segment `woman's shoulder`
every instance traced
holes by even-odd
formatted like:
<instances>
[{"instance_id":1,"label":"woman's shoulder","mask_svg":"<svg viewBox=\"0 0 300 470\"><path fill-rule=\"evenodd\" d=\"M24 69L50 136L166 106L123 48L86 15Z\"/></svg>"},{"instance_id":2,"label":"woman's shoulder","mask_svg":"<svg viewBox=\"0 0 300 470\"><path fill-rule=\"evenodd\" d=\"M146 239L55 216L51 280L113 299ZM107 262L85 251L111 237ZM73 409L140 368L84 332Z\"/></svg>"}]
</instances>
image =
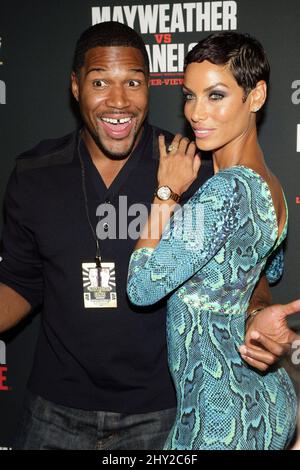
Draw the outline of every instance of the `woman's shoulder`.
<instances>
[{"instance_id":1,"label":"woman's shoulder","mask_svg":"<svg viewBox=\"0 0 300 470\"><path fill-rule=\"evenodd\" d=\"M219 175L221 175L229 180L234 180L238 178L239 179L244 180L250 183L250 182L254 182L258 180L263 181L263 177L257 172L253 169L247 166L243 165L236 165L223 169L218 172Z\"/></svg>"},{"instance_id":2,"label":"woman's shoulder","mask_svg":"<svg viewBox=\"0 0 300 470\"><path fill-rule=\"evenodd\" d=\"M243 181L244 183L251 184L251 174L248 174L246 167L238 166L233 166L225 169L220 170L211 177L199 190L199 195L203 195L201 196L204 197L208 195L215 194L219 196L219 197L232 199L238 195L240 188L239 182Z\"/></svg>"},{"instance_id":3,"label":"woman's shoulder","mask_svg":"<svg viewBox=\"0 0 300 470\"><path fill-rule=\"evenodd\" d=\"M239 197L238 186L235 180L234 174L230 172L222 170L216 173L200 187L196 193L192 197L189 201L192 205L193 203L197 204L200 203L206 204L211 207L220 208L222 207L227 209L235 203Z\"/></svg>"},{"instance_id":4,"label":"woman's shoulder","mask_svg":"<svg viewBox=\"0 0 300 470\"><path fill-rule=\"evenodd\" d=\"M216 173L204 183L204 185L199 189L202 190L207 191L218 190L224 193L229 192L233 189L235 176L234 172L230 171L233 167L222 170L221 170Z\"/></svg>"},{"instance_id":5,"label":"woman's shoulder","mask_svg":"<svg viewBox=\"0 0 300 470\"><path fill-rule=\"evenodd\" d=\"M243 206L242 212L251 214L257 223L265 226L266 222L272 230L272 236L278 234L280 226L281 229L280 242L286 234L288 215L288 209L283 189L278 178L269 171L267 171L267 175L261 174L255 170L246 166L238 165L222 170L223 176L226 174L228 178L232 179L235 189L232 190L239 193L241 202ZM281 219L281 215L285 221L283 226L277 221Z\"/></svg>"},{"instance_id":6,"label":"woman's shoulder","mask_svg":"<svg viewBox=\"0 0 300 470\"><path fill-rule=\"evenodd\" d=\"M226 179L231 186L234 192L239 192L250 195L252 194L257 196L258 200L260 196L264 199L266 196L269 200L271 191L270 187L265 178L259 173L250 167L242 165L237 165L235 166L229 167L218 172L221 177Z\"/></svg>"},{"instance_id":7,"label":"woman's shoulder","mask_svg":"<svg viewBox=\"0 0 300 470\"><path fill-rule=\"evenodd\" d=\"M273 207L273 202L270 187L266 180L256 171L249 167L241 165L237 165L220 170L211 177L194 195L190 201L200 202L204 200L219 201L223 200L243 202L248 206L261 206L262 211L264 207L269 209Z\"/></svg>"},{"instance_id":8,"label":"woman's shoulder","mask_svg":"<svg viewBox=\"0 0 300 470\"><path fill-rule=\"evenodd\" d=\"M232 205L236 204L240 205L243 211L255 211L265 212L265 210L273 210L273 204L271 192L269 186L262 176L250 167L238 165L220 170L201 187L195 199L200 202L204 200L210 201L218 205L222 201Z\"/></svg>"}]
</instances>

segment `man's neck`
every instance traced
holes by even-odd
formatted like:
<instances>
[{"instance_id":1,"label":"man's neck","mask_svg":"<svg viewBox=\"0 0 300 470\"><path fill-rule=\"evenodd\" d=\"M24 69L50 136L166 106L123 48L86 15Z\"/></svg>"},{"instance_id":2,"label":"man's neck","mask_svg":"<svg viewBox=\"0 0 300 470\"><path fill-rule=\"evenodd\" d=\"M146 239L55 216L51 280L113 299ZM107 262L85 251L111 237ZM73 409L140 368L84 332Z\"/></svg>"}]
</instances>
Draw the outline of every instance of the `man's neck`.
<instances>
[{"instance_id":1,"label":"man's neck","mask_svg":"<svg viewBox=\"0 0 300 470\"><path fill-rule=\"evenodd\" d=\"M142 128L138 138L137 138L133 149L129 155L123 159L119 160L115 160L106 155L98 146L88 131L84 127L81 134L81 135L90 154L91 158L101 177L103 181L108 189L116 177L128 160L139 141L141 137L142 133Z\"/></svg>"}]
</instances>

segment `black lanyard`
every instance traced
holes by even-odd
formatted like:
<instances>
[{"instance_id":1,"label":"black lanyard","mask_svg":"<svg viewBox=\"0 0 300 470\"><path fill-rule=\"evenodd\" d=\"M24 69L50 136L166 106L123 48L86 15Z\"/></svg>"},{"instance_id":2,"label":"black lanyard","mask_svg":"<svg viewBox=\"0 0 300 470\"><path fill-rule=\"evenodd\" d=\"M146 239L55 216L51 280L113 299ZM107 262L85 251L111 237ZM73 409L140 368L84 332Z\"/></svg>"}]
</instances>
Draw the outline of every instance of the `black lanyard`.
<instances>
[{"instance_id":1,"label":"black lanyard","mask_svg":"<svg viewBox=\"0 0 300 470\"><path fill-rule=\"evenodd\" d=\"M85 168L80 149L80 137L81 139L80 135L78 139L77 150L78 154L81 168L81 173L82 189L85 205L85 209L87 220L96 244L96 251L95 260L97 268L101 268L101 254L99 240L90 219L88 200L86 186L86 175Z\"/></svg>"}]
</instances>

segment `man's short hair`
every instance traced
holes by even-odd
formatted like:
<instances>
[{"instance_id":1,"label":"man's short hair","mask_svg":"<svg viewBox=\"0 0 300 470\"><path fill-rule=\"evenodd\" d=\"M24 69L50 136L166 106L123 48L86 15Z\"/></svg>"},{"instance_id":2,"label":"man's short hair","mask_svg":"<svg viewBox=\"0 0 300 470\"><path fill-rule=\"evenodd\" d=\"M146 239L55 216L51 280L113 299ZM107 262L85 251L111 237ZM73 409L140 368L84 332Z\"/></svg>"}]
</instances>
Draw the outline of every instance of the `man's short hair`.
<instances>
[{"instance_id":1,"label":"man's short hair","mask_svg":"<svg viewBox=\"0 0 300 470\"><path fill-rule=\"evenodd\" d=\"M73 71L78 75L80 68L84 65L85 55L88 50L95 47L108 47L117 46L132 47L140 50L144 60L147 74L149 74L149 59L145 45L140 35L135 30L124 24L113 21L109 21L107 22L99 23L86 29L77 41L73 62Z\"/></svg>"}]
</instances>

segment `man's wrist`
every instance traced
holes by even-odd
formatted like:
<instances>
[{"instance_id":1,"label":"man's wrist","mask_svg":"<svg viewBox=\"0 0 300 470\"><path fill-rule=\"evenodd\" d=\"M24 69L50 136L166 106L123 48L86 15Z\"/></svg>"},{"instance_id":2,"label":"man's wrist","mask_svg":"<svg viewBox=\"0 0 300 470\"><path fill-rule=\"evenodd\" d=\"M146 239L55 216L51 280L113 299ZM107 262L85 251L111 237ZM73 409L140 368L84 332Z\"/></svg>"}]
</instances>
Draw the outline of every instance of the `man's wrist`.
<instances>
[{"instance_id":1,"label":"man's wrist","mask_svg":"<svg viewBox=\"0 0 300 470\"><path fill-rule=\"evenodd\" d=\"M266 307L265 305L263 306L258 307L246 313L246 317L245 321L248 326L249 324L249 322L254 319L256 315L260 313Z\"/></svg>"}]
</instances>

